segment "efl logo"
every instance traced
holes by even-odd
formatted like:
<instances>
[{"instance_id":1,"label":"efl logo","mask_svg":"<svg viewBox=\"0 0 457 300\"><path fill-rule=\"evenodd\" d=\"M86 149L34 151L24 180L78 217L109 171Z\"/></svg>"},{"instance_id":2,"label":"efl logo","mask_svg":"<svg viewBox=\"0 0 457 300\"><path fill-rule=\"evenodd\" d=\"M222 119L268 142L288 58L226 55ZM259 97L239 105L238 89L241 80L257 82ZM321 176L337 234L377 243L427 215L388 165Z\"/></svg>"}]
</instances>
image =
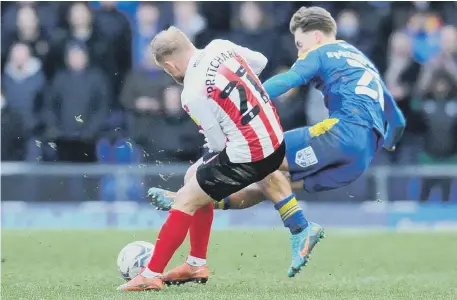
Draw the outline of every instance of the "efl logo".
<instances>
[{"instance_id":1,"label":"efl logo","mask_svg":"<svg viewBox=\"0 0 457 300\"><path fill-rule=\"evenodd\" d=\"M296 164L304 168L314 165L318 163L318 160L316 156L314 151L311 146L306 147L306 148L299 150L296 154L295 160Z\"/></svg>"}]
</instances>

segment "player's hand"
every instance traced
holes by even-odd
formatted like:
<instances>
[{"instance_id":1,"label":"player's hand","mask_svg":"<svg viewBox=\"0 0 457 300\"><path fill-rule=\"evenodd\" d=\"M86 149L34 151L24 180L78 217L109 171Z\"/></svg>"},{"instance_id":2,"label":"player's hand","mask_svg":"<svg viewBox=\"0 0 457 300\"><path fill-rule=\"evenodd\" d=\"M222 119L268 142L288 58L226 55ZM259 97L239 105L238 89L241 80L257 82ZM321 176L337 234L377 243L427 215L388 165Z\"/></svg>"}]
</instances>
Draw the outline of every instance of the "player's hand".
<instances>
[{"instance_id":1,"label":"player's hand","mask_svg":"<svg viewBox=\"0 0 457 300\"><path fill-rule=\"evenodd\" d=\"M208 139L207 140L206 135L204 139L205 143L203 146L204 148L208 148L209 150L209 146ZM199 133L204 134L204 131L203 130L199 130Z\"/></svg>"},{"instance_id":2,"label":"player's hand","mask_svg":"<svg viewBox=\"0 0 457 300\"><path fill-rule=\"evenodd\" d=\"M209 145L208 140L205 136L204 142L205 140L205 144L203 146L204 148L208 148L209 150Z\"/></svg>"}]
</instances>

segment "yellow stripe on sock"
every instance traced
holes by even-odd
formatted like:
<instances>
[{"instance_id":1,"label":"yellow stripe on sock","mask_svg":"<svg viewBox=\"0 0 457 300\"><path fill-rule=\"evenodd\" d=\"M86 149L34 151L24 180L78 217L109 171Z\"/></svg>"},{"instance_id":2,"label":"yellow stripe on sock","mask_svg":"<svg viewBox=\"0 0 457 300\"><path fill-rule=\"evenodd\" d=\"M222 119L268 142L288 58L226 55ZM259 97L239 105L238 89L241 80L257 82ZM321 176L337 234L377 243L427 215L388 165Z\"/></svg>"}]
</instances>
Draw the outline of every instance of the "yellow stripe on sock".
<instances>
[{"instance_id":1,"label":"yellow stripe on sock","mask_svg":"<svg viewBox=\"0 0 457 300\"><path fill-rule=\"evenodd\" d=\"M298 205L293 207L289 210L283 215L281 217L283 221L287 220L289 218L293 215L298 211L300 210L300 207Z\"/></svg>"},{"instance_id":2,"label":"yellow stripe on sock","mask_svg":"<svg viewBox=\"0 0 457 300\"><path fill-rule=\"evenodd\" d=\"M294 197L291 199L284 205L280 208L279 209L279 213L283 219L283 215L287 213L289 210L290 209L295 206L299 206L298 205L297 201L295 197Z\"/></svg>"},{"instance_id":3,"label":"yellow stripe on sock","mask_svg":"<svg viewBox=\"0 0 457 300\"><path fill-rule=\"evenodd\" d=\"M214 207L215 209L219 209L223 210L224 208L224 201L222 200L220 201L214 201Z\"/></svg>"}]
</instances>

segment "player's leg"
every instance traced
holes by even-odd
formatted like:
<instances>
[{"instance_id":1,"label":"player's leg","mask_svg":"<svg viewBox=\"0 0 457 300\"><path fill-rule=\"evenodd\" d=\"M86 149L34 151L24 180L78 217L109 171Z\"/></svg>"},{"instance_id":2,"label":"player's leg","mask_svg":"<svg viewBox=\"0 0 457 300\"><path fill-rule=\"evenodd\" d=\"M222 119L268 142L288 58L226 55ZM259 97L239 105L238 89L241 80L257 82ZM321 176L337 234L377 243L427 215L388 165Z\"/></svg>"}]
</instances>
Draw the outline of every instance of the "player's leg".
<instances>
[{"instance_id":1,"label":"player's leg","mask_svg":"<svg viewBox=\"0 0 457 300\"><path fill-rule=\"evenodd\" d=\"M241 191L223 199L218 199L213 201L213 208L225 210L230 209L244 209L255 205L264 201L265 197L262 192L261 188L256 184L252 184ZM174 192L160 188L153 187L148 190L148 195L151 199L151 203L159 210L168 211L172 208L176 192ZM194 176L199 166L206 160L212 157L210 153L207 153L189 168L186 172L184 178L184 184Z\"/></svg>"},{"instance_id":2,"label":"player's leg","mask_svg":"<svg viewBox=\"0 0 457 300\"><path fill-rule=\"evenodd\" d=\"M285 137L287 149L287 158L281 166L280 170L289 171L292 181L293 190L305 190L312 192L339 188L355 180L365 170L376 150L377 136L372 130L358 125L349 125L336 119L328 119L311 127L300 128L286 132ZM269 198L263 194L261 186L254 184L220 201L215 201L215 209L244 209L257 204ZM153 197L159 197L161 205L158 205L159 209L167 210L171 208L173 194L160 189L153 188ZM353 165L351 173L343 172L326 172L318 174L323 171L336 169L340 170L349 165ZM192 173L193 166L187 173Z\"/></svg>"},{"instance_id":3,"label":"player's leg","mask_svg":"<svg viewBox=\"0 0 457 300\"><path fill-rule=\"evenodd\" d=\"M206 264L206 257L214 211L214 205L211 203L195 211L189 230L191 250L186 263L166 273L163 277L164 281L167 285L172 284L179 284L191 281L206 283L209 275L209 271ZM176 200L176 193L159 188L152 188L147 192L152 199L152 203L159 209L169 211ZM198 168L203 162L208 160L213 157L217 153L207 153L187 170L183 180L186 185L196 174Z\"/></svg>"},{"instance_id":4,"label":"player's leg","mask_svg":"<svg viewBox=\"0 0 457 300\"><path fill-rule=\"evenodd\" d=\"M151 199L151 203L159 210L168 211L172 208L176 194L177 193L160 188L153 187L148 190L148 195ZM184 178L184 185L195 175L198 168L203 162L203 161L208 159L212 157L211 153L207 153L190 167L186 172Z\"/></svg>"},{"instance_id":5,"label":"player's leg","mask_svg":"<svg viewBox=\"0 0 457 300\"><path fill-rule=\"evenodd\" d=\"M376 152L380 148L379 141L379 135L375 131L365 127L357 125L343 125L336 128L342 136L338 138L331 134L325 139L316 138L313 146L317 149L321 149L331 144L335 145L335 142L330 140L338 140L339 146L333 154L335 163L326 166L317 172L310 174L306 170L291 172L292 186L296 189L302 189L310 193L336 189L342 187L351 183L361 176L369 166ZM317 157L320 157L321 151L316 150Z\"/></svg>"},{"instance_id":6,"label":"player's leg","mask_svg":"<svg viewBox=\"0 0 457 300\"><path fill-rule=\"evenodd\" d=\"M317 175L327 169L332 169L339 165L343 165L351 161L350 154L359 156L360 151L355 151L354 142L348 143L347 137L340 136L347 131L346 125L340 123L339 119L328 119L312 127L306 127L286 132L286 142L287 148L286 161L281 167L288 170L293 180L303 179L305 183L313 182L316 189L326 177ZM289 277L293 277L308 261L310 253L323 236L323 229L320 225L306 221L292 191L292 186L300 188L297 183L284 185L278 176L277 180L266 180L262 182L262 190L268 199L273 201L280 214L285 226L289 228L292 234L292 263L288 273ZM282 194L278 192L281 188L290 187L288 191L284 190ZM298 172L302 177L296 178ZM290 192L289 196L283 193ZM314 178L320 181L312 181ZM306 187L302 184L301 188Z\"/></svg>"},{"instance_id":7,"label":"player's leg","mask_svg":"<svg viewBox=\"0 0 457 300\"><path fill-rule=\"evenodd\" d=\"M237 193L231 195L221 200L214 200L212 204L213 209L223 210L234 209L243 209L251 207L260 203L266 200L265 196L262 191L261 187L256 183L247 187L241 191ZM157 188L153 187L148 190L148 196L151 197L151 202L158 210L169 211L172 207L176 193L171 191L166 190L161 188ZM298 188L302 189L302 185Z\"/></svg>"},{"instance_id":8,"label":"player's leg","mask_svg":"<svg viewBox=\"0 0 457 300\"><path fill-rule=\"evenodd\" d=\"M288 178L280 171L276 171L259 183L265 196L273 201L280 215L285 227L289 228L291 235L292 258L292 262L288 272L288 277L294 277L309 260L310 253L314 247L324 235L323 228L318 224L310 222L305 218L304 214L297 201Z\"/></svg>"},{"instance_id":9,"label":"player's leg","mask_svg":"<svg viewBox=\"0 0 457 300\"><path fill-rule=\"evenodd\" d=\"M286 159L279 169L286 171L291 181L292 190L305 190L309 192L315 192L334 189L347 185L359 177L369 165L378 147L378 136L373 130L357 125L349 124L332 119L328 119L311 127L300 128L286 132L285 139L287 148ZM264 187L254 184L225 199L219 204L219 208L226 209L243 209L259 203L265 199L272 199L263 195Z\"/></svg>"},{"instance_id":10,"label":"player's leg","mask_svg":"<svg viewBox=\"0 0 457 300\"><path fill-rule=\"evenodd\" d=\"M256 183L247 187L240 191L229 196L225 198L220 201L214 201L214 209L228 210L228 209L232 210L243 209L251 207L260 203L266 200L265 196L260 185Z\"/></svg>"},{"instance_id":11,"label":"player's leg","mask_svg":"<svg viewBox=\"0 0 457 300\"><path fill-rule=\"evenodd\" d=\"M304 230L309 225L299 205L293 192L288 178L280 171L276 171L257 184L261 189L264 196L273 201L275 207L280 214L285 226L289 228L291 234L295 234Z\"/></svg>"},{"instance_id":12,"label":"player's leg","mask_svg":"<svg viewBox=\"0 0 457 300\"><path fill-rule=\"evenodd\" d=\"M154 252L148 265L142 273L125 284L119 287L120 290L127 291L160 290L162 282L161 276L174 253L184 240L192 222L193 216L197 210L211 203L212 199L200 186L197 180L196 175L177 192L174 203L174 207L169 212L169 216L159 232L156 242Z\"/></svg>"},{"instance_id":13,"label":"player's leg","mask_svg":"<svg viewBox=\"0 0 457 300\"><path fill-rule=\"evenodd\" d=\"M227 197L221 200L214 200L212 204L214 209L220 209L224 210L231 209L243 209L251 207L260 203L266 200L261 187L256 183L255 183L234 194ZM176 193L160 188L153 187L148 190L148 195L151 199L151 203L159 210L168 211L172 208ZM185 184L191 177L195 175L196 170L203 160L201 159L190 167L186 172L184 179Z\"/></svg>"},{"instance_id":14,"label":"player's leg","mask_svg":"<svg viewBox=\"0 0 457 300\"><path fill-rule=\"evenodd\" d=\"M214 208L212 203L209 204L197 210L194 215L189 228L190 244L190 253L185 263L165 273L162 277L164 283L168 285L173 284L177 284L177 285L189 282L206 283L209 277L209 271L206 259L207 252L211 231Z\"/></svg>"},{"instance_id":15,"label":"player's leg","mask_svg":"<svg viewBox=\"0 0 457 300\"><path fill-rule=\"evenodd\" d=\"M204 283L208 280L209 275L209 271L206 260L208 247L213 219L214 211L213 203L209 203L196 211L193 218L189 229L190 243L190 253L187 259L186 263L177 268L174 273L167 272L164 276L164 281L166 284L181 283L178 281L173 282L173 279L179 278L180 275L185 281L190 281L185 279L190 277L192 281ZM186 183L194 177L197 171L199 165L211 158L214 154L205 156L190 168L186 173L184 180ZM170 280L166 280L168 276Z\"/></svg>"},{"instance_id":16,"label":"player's leg","mask_svg":"<svg viewBox=\"0 0 457 300\"><path fill-rule=\"evenodd\" d=\"M211 206L206 206L207 212L201 207L194 216L194 219L190 228L191 253L186 262L163 275L164 282L168 284L180 284L192 281L195 282L205 282L208 280L209 272L206 262L206 253L210 236L211 222L205 221L207 215L211 214L211 221L213 209ZM249 185L253 186L252 183L263 179L276 168L280 165L285 153L285 148L283 145L281 149L277 150L278 153L272 154L273 157L266 158L264 162L254 163L246 165L240 165L229 163L218 170L216 182L218 181L228 186L227 191L231 191L235 192L226 194L235 194L240 190ZM212 184L207 188L214 198L223 197L223 191L219 191L220 188ZM207 169L206 165L202 165L202 170ZM197 220L197 216L201 213L202 217ZM230 183L226 182L226 178L230 178ZM210 191L215 188L217 190Z\"/></svg>"},{"instance_id":17,"label":"player's leg","mask_svg":"<svg viewBox=\"0 0 457 300\"><path fill-rule=\"evenodd\" d=\"M286 158L281 165L279 170L288 172L292 175L297 172L301 175L294 180L300 180L321 170L326 168L330 165L340 163L340 159L341 155L337 155L329 148L334 147L340 149L340 142L334 138L336 136L331 131L336 124L340 121L336 119L328 119L311 127L304 127L285 132L286 154ZM256 184L254 184L224 199L218 203L216 208L229 209L241 209L249 207L259 203L266 199L269 199L276 203L287 198L272 197L263 192L266 187ZM292 186L294 190L302 190L304 185L299 182L294 182ZM270 190L274 190L278 185L273 182L270 183L276 187ZM319 155L319 160L316 156Z\"/></svg>"},{"instance_id":18,"label":"player's leg","mask_svg":"<svg viewBox=\"0 0 457 300\"><path fill-rule=\"evenodd\" d=\"M339 132L339 127L333 128L338 124L339 120L335 119L328 119L311 127L304 127L285 132L286 154L286 158L281 165L279 170L289 172L295 182L291 181L293 190L303 190L303 184L299 182L304 178L331 166L343 163L345 156L338 153L338 149L341 149L341 142L333 131ZM265 187L257 184L254 184L230 196L219 202L216 208L229 209L241 209L246 208L261 202L266 199L273 199L272 201L276 203L285 198L272 197L263 193ZM295 178L294 173L298 173L301 175ZM271 184L276 186L273 190L278 186L273 181ZM335 150L331 149L333 146Z\"/></svg>"}]
</instances>

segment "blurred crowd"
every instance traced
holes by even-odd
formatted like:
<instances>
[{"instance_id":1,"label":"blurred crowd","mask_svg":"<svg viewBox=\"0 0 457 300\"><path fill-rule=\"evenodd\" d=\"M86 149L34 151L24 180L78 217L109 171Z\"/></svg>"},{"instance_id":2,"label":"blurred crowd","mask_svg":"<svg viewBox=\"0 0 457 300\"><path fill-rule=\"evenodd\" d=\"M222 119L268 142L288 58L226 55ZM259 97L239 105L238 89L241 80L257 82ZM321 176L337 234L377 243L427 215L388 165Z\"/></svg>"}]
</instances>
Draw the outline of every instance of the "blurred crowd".
<instances>
[{"instance_id":1,"label":"blurred crowd","mask_svg":"<svg viewBox=\"0 0 457 300\"><path fill-rule=\"evenodd\" d=\"M388 87L408 119L405 137L397 152L380 156L379 163L457 163L457 2L200 2L21 2L2 2L1 53L1 160L86 162L185 161L196 159L201 153L202 138L193 124L180 107L180 88L149 57L148 44L157 32L173 24L186 33L198 47L204 47L211 39L224 38L261 52L268 57L269 63L262 75L263 80L290 67L296 59L296 51L288 26L291 14L301 6L322 5L335 16L338 26L338 37L355 45L374 61L385 78ZM302 87L280 97L277 107L285 130L318 122L327 116L320 94L310 87Z\"/></svg>"}]
</instances>

